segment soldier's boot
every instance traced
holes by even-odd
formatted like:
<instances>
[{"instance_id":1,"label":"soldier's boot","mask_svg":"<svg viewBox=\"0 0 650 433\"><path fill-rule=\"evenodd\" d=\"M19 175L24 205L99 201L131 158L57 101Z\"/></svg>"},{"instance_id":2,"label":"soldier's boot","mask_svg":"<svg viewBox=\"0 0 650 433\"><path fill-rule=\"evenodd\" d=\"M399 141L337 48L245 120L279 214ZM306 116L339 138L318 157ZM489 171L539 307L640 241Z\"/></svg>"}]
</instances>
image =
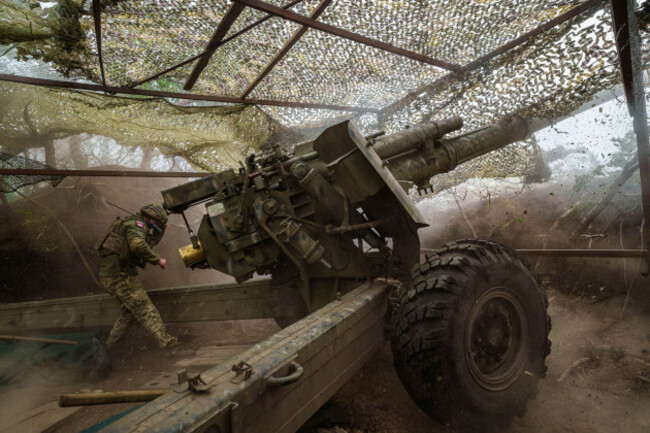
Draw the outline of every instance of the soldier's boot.
<instances>
[{"instance_id":1,"label":"soldier's boot","mask_svg":"<svg viewBox=\"0 0 650 433\"><path fill-rule=\"evenodd\" d=\"M180 347L180 343L178 339L176 337L172 337L172 338L162 345L161 344L161 348L170 349L172 349Z\"/></svg>"},{"instance_id":2,"label":"soldier's boot","mask_svg":"<svg viewBox=\"0 0 650 433\"><path fill-rule=\"evenodd\" d=\"M185 358L190 357L196 355L196 351L192 349L179 342L177 338L173 338L164 348L170 356L178 358Z\"/></svg>"},{"instance_id":3,"label":"soldier's boot","mask_svg":"<svg viewBox=\"0 0 650 433\"><path fill-rule=\"evenodd\" d=\"M157 339L160 348L166 348L178 344L177 339L167 332L160 314L150 299L144 288L136 278L132 277L127 277L125 283L117 290L117 294L123 306L128 309L135 319L153 336Z\"/></svg>"},{"instance_id":4,"label":"soldier's boot","mask_svg":"<svg viewBox=\"0 0 650 433\"><path fill-rule=\"evenodd\" d=\"M169 348L177 346L179 344L178 339L170 334L166 329L160 315L153 305L152 303L151 305L154 309L153 311L149 311L144 316L140 322L144 327L150 333L157 339L160 348Z\"/></svg>"}]
</instances>

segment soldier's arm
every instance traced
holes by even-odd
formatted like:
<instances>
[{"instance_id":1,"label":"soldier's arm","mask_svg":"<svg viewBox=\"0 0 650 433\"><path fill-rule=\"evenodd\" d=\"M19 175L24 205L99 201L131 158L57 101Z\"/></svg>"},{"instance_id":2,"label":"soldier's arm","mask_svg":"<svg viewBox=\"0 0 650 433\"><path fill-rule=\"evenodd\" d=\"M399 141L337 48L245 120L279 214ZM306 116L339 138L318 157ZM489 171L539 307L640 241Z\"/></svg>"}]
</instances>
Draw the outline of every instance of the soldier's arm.
<instances>
[{"instance_id":1,"label":"soldier's arm","mask_svg":"<svg viewBox=\"0 0 650 433\"><path fill-rule=\"evenodd\" d=\"M126 238L130 249L132 253L149 263L156 265L162 258L153 251L146 241L145 227L139 227L135 224L128 226L126 232Z\"/></svg>"}]
</instances>

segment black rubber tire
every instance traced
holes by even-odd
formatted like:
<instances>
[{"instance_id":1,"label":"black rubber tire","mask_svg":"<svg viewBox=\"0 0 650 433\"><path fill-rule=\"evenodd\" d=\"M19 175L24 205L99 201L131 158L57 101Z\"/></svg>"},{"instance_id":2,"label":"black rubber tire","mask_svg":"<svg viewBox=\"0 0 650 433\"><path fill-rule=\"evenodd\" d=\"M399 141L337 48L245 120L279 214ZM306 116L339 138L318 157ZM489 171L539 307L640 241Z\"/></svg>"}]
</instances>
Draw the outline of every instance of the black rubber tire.
<instances>
[{"instance_id":1,"label":"black rubber tire","mask_svg":"<svg viewBox=\"0 0 650 433\"><path fill-rule=\"evenodd\" d=\"M545 360L550 351L548 336L551 326L546 295L539 287L538 279L525 260L512 249L494 242L479 240L462 240L448 243L442 248L427 255L424 263L413 267L411 274L412 284L405 288L392 315L392 348L397 372L406 389L421 409L439 422L462 428L500 424L524 413L528 399L533 395L538 379L545 376Z\"/></svg>"}]
</instances>

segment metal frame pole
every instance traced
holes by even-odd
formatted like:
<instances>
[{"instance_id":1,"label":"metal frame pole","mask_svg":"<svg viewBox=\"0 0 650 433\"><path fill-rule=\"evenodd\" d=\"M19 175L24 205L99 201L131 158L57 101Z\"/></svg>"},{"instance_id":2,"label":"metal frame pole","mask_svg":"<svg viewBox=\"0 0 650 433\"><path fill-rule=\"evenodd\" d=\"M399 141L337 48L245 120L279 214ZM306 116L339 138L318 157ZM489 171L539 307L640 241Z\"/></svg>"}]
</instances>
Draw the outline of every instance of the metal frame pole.
<instances>
[{"instance_id":1,"label":"metal frame pole","mask_svg":"<svg viewBox=\"0 0 650 433\"><path fill-rule=\"evenodd\" d=\"M611 0L612 17L621 70L622 79L630 114L633 118L634 130L636 135L643 209L645 222L643 235L646 249L650 246L650 179L649 132L642 73L643 69L641 47L641 40L638 30L634 9L635 4L634 0ZM647 258L648 269L650 269L650 254Z\"/></svg>"}]
</instances>

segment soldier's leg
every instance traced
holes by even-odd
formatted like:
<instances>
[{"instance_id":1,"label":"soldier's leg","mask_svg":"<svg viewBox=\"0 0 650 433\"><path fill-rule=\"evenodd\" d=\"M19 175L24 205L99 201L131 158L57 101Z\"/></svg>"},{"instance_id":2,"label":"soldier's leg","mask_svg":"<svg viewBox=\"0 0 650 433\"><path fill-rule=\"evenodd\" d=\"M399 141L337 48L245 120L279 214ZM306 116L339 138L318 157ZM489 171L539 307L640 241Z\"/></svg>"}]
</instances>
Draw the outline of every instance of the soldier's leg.
<instances>
[{"instance_id":1,"label":"soldier's leg","mask_svg":"<svg viewBox=\"0 0 650 433\"><path fill-rule=\"evenodd\" d=\"M168 333L165 327L159 312L151 301L144 288L138 280L134 277L126 277L123 282L116 286L116 295L120 300L121 304L125 306L137 321L149 332L157 339L160 347L169 347L177 344L177 339Z\"/></svg>"},{"instance_id":2,"label":"soldier's leg","mask_svg":"<svg viewBox=\"0 0 650 433\"><path fill-rule=\"evenodd\" d=\"M107 348L112 347L122 337L133 317L129 310L122 306L121 309L121 313L115 321L108 337L105 344Z\"/></svg>"},{"instance_id":3,"label":"soldier's leg","mask_svg":"<svg viewBox=\"0 0 650 433\"><path fill-rule=\"evenodd\" d=\"M108 337L105 343L106 347L109 348L115 344L122 337L133 317L129 310L123 304L121 300L117 295L117 288L122 284L123 284L126 277L122 276L113 276L111 277L100 277L100 283L107 292L115 298L120 305L121 311L119 316L115 321Z\"/></svg>"}]
</instances>

